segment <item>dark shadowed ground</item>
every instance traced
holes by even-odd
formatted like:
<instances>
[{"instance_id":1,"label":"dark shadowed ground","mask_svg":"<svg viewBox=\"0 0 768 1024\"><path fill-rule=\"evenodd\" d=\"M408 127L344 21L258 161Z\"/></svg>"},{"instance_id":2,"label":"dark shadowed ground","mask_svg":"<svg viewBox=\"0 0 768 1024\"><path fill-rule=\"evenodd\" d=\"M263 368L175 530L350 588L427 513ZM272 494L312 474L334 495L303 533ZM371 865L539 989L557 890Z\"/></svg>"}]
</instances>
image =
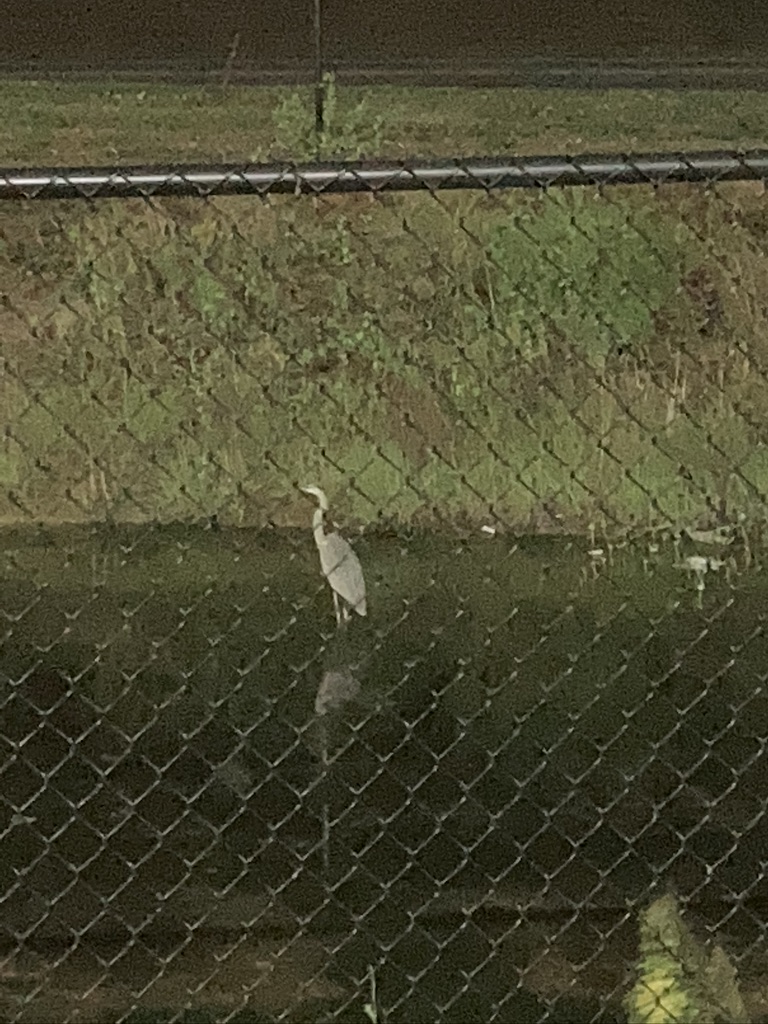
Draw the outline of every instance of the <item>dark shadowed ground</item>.
<instances>
[{"instance_id":1,"label":"dark shadowed ground","mask_svg":"<svg viewBox=\"0 0 768 1024\"><path fill-rule=\"evenodd\" d=\"M385 4L354 5L345 0L326 0L324 7L324 46L327 66L336 68L344 78L369 79L371 75L393 81L499 84L642 85L753 87L767 77L760 56L768 51L768 21L761 16L759 5L742 0L726 5L714 0L649 0L641 5L624 0L572 0L543 6L534 0L488 0L476 5L457 0L392 0ZM65 71L95 75L132 69L147 75L194 79L222 73L235 35L239 37L233 77L253 81L305 79L314 65L311 0L288 0L281 4L251 6L246 16L239 0L190 5L182 0L127 0L111 5L83 4L74 0L39 0L9 7L0 44L0 72L43 75Z\"/></svg>"}]
</instances>

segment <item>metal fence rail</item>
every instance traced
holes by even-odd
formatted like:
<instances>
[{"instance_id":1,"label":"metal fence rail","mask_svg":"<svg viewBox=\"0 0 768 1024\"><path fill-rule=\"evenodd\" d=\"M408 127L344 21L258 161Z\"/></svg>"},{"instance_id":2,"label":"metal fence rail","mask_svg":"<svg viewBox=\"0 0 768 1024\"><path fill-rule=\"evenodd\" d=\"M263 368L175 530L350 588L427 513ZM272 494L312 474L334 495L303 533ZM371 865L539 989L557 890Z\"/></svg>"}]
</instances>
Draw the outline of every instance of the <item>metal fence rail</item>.
<instances>
[{"instance_id":1,"label":"metal fence rail","mask_svg":"<svg viewBox=\"0 0 768 1024\"><path fill-rule=\"evenodd\" d=\"M176 197L192 198L237 195L274 195L287 194L328 195L358 193L377 194L416 191L533 188L630 184L713 183L731 181L763 181L768 171L768 151L744 153L713 152L619 156L614 154L574 157L553 156L524 159L506 158L448 162L407 162L391 164L346 163L300 167L280 165L243 165L124 168L16 169L0 170L0 199L70 199Z\"/></svg>"},{"instance_id":2,"label":"metal fence rail","mask_svg":"<svg viewBox=\"0 0 768 1024\"><path fill-rule=\"evenodd\" d=\"M0 882L0 1021L563 1021L764 1019L768 698L764 548L768 343L768 220L764 210L768 154L705 154L477 161L446 165L1 171L0 285L0 390L5 426L0 456ZM337 516L354 550L332 534Z\"/></svg>"}]
</instances>

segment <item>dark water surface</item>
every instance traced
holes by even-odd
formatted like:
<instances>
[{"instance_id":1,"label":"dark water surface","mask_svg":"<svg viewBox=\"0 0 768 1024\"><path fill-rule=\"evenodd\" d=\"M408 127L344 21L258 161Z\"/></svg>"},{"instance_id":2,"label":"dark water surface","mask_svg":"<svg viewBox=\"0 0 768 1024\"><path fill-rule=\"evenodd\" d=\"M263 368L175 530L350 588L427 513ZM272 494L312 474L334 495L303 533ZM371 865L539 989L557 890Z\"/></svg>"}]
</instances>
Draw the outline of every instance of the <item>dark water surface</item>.
<instances>
[{"instance_id":1,"label":"dark water surface","mask_svg":"<svg viewBox=\"0 0 768 1024\"><path fill-rule=\"evenodd\" d=\"M302 990L296 1019L321 1019L322 1008L360 1019L367 967L374 966L386 1020L558 1020L607 1003L618 970L634 956L635 909L672 884L702 924L727 932L733 957L755 956L768 901L762 865L768 830L763 814L768 786L765 610L768 587L760 555L737 541L721 547L664 540L611 549L580 541L492 537L361 538L357 544L368 582L370 616L338 634L307 535L178 529L4 533L2 578L0 880L4 892L0 944L20 961L31 1020L54 1019L62 992L88 991L109 1020L133 1006L238 1008L246 997L255 1020L283 1013ZM602 957L591 985L562 966ZM189 979L208 972L219 979L190 996ZM283 971L253 982L276 957Z\"/></svg>"}]
</instances>

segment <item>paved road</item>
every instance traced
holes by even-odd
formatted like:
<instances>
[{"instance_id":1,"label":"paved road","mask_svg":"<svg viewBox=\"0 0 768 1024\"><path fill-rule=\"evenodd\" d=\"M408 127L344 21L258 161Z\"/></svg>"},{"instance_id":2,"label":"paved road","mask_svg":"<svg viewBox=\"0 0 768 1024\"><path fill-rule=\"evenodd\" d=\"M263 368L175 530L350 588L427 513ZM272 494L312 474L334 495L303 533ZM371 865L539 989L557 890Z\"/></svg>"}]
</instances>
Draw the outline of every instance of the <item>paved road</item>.
<instances>
[{"instance_id":1,"label":"paved road","mask_svg":"<svg viewBox=\"0 0 768 1024\"><path fill-rule=\"evenodd\" d=\"M768 90L768 59L723 58L690 60L674 63L661 59L623 59L599 60L515 56L507 61L404 61L400 63L359 65L336 63L337 81L348 84L452 85L476 87L527 86L541 88L604 89L611 88ZM221 83L224 72L193 60L116 63L102 63L99 67L71 62L17 62L0 60L0 78L84 81L103 81L110 78L125 81L163 81L184 84ZM269 67L241 61L228 73L231 83L264 85L307 83L313 78L309 63L284 63Z\"/></svg>"}]
</instances>

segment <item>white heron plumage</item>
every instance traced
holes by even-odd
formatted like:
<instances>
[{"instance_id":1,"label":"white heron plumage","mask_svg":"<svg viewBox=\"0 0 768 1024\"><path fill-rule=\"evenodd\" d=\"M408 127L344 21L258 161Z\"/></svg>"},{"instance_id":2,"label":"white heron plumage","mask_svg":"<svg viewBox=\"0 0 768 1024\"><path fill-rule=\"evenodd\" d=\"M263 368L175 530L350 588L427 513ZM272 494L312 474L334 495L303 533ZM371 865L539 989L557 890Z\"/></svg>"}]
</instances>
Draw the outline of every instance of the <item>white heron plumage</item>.
<instances>
[{"instance_id":1,"label":"white heron plumage","mask_svg":"<svg viewBox=\"0 0 768 1024\"><path fill-rule=\"evenodd\" d=\"M320 558L321 569L332 590L337 621L339 625L349 621L352 611L363 617L367 615L366 587L360 561L349 543L336 530L326 531L324 519L329 509L328 499L322 489L314 485L301 487L302 491L317 498L319 504L313 516L313 534Z\"/></svg>"}]
</instances>

